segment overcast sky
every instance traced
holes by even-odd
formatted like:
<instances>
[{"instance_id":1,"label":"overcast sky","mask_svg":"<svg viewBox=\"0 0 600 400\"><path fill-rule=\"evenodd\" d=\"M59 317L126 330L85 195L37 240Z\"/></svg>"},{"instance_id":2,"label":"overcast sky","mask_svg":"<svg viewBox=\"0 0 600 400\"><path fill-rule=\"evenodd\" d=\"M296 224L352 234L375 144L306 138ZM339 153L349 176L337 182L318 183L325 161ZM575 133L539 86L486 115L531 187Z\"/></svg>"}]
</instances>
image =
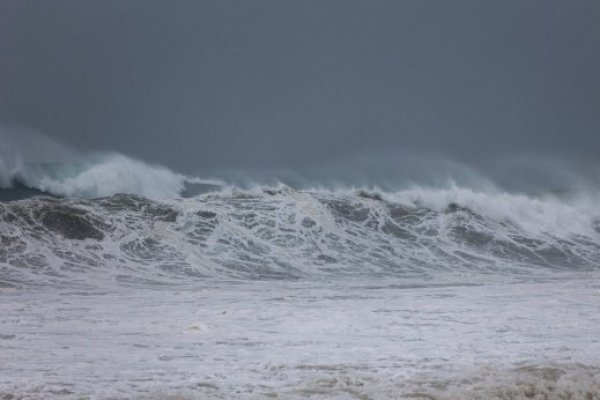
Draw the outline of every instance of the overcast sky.
<instances>
[{"instance_id":1,"label":"overcast sky","mask_svg":"<svg viewBox=\"0 0 600 400\"><path fill-rule=\"evenodd\" d=\"M439 153L472 164L503 155L533 152L594 159L600 152L600 0L468 0L371 0L233 1L65 0L43 1L0 0L0 125L29 127L82 149L112 149L188 172L222 168L288 168L356 154L413 150Z\"/></svg>"}]
</instances>

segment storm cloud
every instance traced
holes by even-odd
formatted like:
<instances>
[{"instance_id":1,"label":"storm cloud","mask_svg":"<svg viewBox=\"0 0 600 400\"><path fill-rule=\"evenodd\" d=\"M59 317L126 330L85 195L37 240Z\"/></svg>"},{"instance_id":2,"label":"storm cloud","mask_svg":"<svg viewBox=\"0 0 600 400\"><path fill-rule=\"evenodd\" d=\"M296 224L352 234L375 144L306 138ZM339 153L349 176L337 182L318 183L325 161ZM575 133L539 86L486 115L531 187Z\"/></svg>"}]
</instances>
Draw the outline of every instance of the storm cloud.
<instances>
[{"instance_id":1,"label":"storm cloud","mask_svg":"<svg viewBox=\"0 0 600 400\"><path fill-rule=\"evenodd\" d=\"M579 0L425 1L380 0L236 1L27 1L3 0L0 4L0 123L5 126L29 127L82 150L115 150L187 172L199 173L221 169L302 168L340 158L414 151L439 154L475 166L524 154L594 160L600 150L600 2Z\"/></svg>"}]
</instances>

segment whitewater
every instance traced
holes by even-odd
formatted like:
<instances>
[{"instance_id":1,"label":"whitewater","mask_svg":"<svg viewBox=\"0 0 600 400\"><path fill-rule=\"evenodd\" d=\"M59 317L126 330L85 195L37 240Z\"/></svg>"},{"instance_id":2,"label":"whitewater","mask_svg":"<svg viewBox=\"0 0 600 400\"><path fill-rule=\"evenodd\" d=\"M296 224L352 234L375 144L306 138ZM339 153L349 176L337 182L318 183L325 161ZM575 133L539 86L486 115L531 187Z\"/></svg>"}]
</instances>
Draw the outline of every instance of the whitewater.
<instances>
[{"instance_id":1,"label":"whitewater","mask_svg":"<svg viewBox=\"0 0 600 400\"><path fill-rule=\"evenodd\" d=\"M436 186L411 183L400 187L267 184L256 182L239 185L222 180L191 177L115 153L99 153L66 161L25 159L4 151L0 165L0 399L234 399L303 398L326 399L600 399L600 213L595 190L525 193L449 182Z\"/></svg>"}]
</instances>

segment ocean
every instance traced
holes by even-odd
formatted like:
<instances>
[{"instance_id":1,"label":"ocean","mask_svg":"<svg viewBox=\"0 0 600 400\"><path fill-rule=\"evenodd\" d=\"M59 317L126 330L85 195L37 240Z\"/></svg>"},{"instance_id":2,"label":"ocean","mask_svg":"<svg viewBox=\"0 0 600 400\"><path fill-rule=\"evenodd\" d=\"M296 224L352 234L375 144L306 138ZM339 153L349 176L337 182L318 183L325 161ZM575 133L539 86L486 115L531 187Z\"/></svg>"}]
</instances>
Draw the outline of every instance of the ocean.
<instances>
[{"instance_id":1,"label":"ocean","mask_svg":"<svg viewBox=\"0 0 600 400\"><path fill-rule=\"evenodd\" d=\"M237 185L189 177L114 154L82 164L1 165L0 176L0 399L497 399L600 399L600 212L595 194L554 191L531 193L472 187L451 183L437 187L415 184L394 190L363 186L325 187L295 187L281 183Z\"/></svg>"}]
</instances>

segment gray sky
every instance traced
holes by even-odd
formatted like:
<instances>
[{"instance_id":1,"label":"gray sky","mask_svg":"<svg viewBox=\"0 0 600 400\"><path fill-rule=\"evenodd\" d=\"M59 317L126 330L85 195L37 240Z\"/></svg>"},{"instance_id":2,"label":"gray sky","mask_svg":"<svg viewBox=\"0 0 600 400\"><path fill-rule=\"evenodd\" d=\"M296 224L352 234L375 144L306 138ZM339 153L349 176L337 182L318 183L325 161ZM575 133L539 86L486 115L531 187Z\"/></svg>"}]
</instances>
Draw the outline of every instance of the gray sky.
<instances>
[{"instance_id":1,"label":"gray sky","mask_svg":"<svg viewBox=\"0 0 600 400\"><path fill-rule=\"evenodd\" d=\"M109 1L66 0L42 1L0 0L0 124L31 127L81 149L112 149L193 173L219 168L294 167L340 157L398 149L437 152L474 165L501 156L533 152L594 159L600 152L600 1L564 0L422 0L182 1L117 0Z\"/></svg>"}]
</instances>

